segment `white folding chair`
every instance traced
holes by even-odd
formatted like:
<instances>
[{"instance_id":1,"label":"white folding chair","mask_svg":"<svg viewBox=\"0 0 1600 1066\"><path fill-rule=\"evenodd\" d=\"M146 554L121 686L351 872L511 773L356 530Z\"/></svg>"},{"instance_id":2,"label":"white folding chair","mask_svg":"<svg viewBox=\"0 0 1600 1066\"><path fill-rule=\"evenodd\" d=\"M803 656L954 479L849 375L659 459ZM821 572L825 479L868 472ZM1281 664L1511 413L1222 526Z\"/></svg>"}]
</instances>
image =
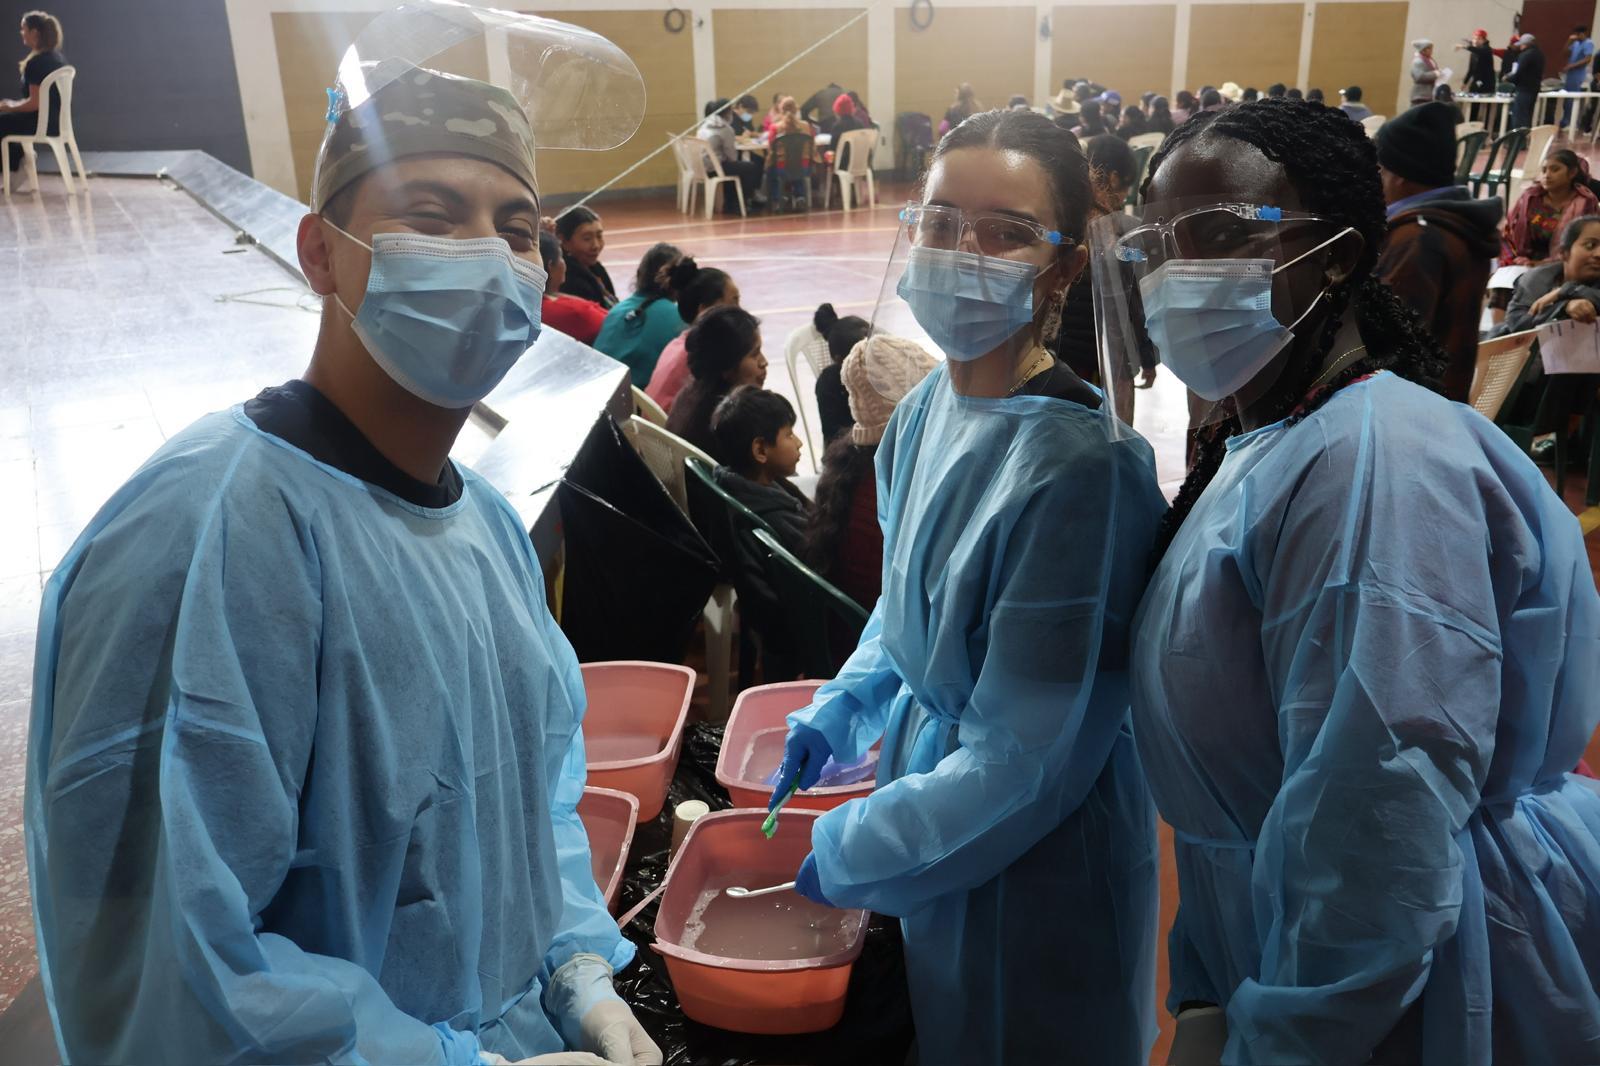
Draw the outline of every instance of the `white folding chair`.
<instances>
[{"instance_id":1,"label":"white folding chair","mask_svg":"<svg viewBox=\"0 0 1600 1066\"><path fill-rule=\"evenodd\" d=\"M1387 120L1387 116L1379 115L1373 115L1361 120L1361 124L1369 138L1375 137L1378 130Z\"/></svg>"},{"instance_id":2,"label":"white folding chair","mask_svg":"<svg viewBox=\"0 0 1600 1066\"><path fill-rule=\"evenodd\" d=\"M875 127L847 132L836 138L833 148L835 161L848 157L848 168L839 170L836 162L833 173L839 184L842 208L847 211L852 209L856 182L864 182L867 189L867 204L876 207L875 180L871 166L872 153L877 143L879 132ZM832 183L824 188L824 209L828 208L831 198Z\"/></svg>"},{"instance_id":3,"label":"white folding chair","mask_svg":"<svg viewBox=\"0 0 1600 1066\"><path fill-rule=\"evenodd\" d=\"M1529 130L1528 144L1522 167L1513 168L1508 193L1508 203L1514 204L1526 186L1539 177L1542 164L1551 148L1558 129L1554 124L1535 126Z\"/></svg>"},{"instance_id":4,"label":"white folding chair","mask_svg":"<svg viewBox=\"0 0 1600 1066\"><path fill-rule=\"evenodd\" d=\"M1128 144L1130 148L1135 150L1146 147L1158 149L1165 140L1166 134L1159 132L1151 132L1143 134L1136 135L1128 139Z\"/></svg>"},{"instance_id":5,"label":"white folding chair","mask_svg":"<svg viewBox=\"0 0 1600 1066\"><path fill-rule=\"evenodd\" d=\"M0 192L10 196L10 157L9 146L15 143L22 146L27 173L35 189L39 186L35 145L45 144L52 150L67 193L72 195L76 190L72 174L72 164L76 164L79 176L87 183L87 172L83 164L73 132L71 102L75 67L69 65L58 68L40 83L38 122L35 134L14 134L0 139ZM57 92L59 99L59 134L52 136L48 132L51 91Z\"/></svg>"},{"instance_id":6,"label":"white folding chair","mask_svg":"<svg viewBox=\"0 0 1600 1066\"><path fill-rule=\"evenodd\" d=\"M667 414L655 400L637 386L632 386L632 392L635 415L664 429L667 421Z\"/></svg>"},{"instance_id":7,"label":"white folding chair","mask_svg":"<svg viewBox=\"0 0 1600 1066\"><path fill-rule=\"evenodd\" d=\"M692 213L697 192L703 191L705 199L705 217L709 219L713 217L715 189L726 183L733 182L742 216L748 215L739 177L723 174L720 161L716 157L707 141L700 138L684 138L679 143L684 156L684 162L691 170L688 213Z\"/></svg>"},{"instance_id":8,"label":"white folding chair","mask_svg":"<svg viewBox=\"0 0 1600 1066\"><path fill-rule=\"evenodd\" d=\"M808 409L815 406L815 383L822 371L832 360L827 341L808 321L792 331L785 341L784 360L795 398L795 402L806 441L805 457L810 461L814 470L820 474L820 451L813 436ZM808 367L812 376L810 389L802 389L798 370L802 363Z\"/></svg>"},{"instance_id":9,"label":"white folding chair","mask_svg":"<svg viewBox=\"0 0 1600 1066\"><path fill-rule=\"evenodd\" d=\"M676 164L678 176L677 185L677 205L680 212L689 213L689 198L694 176L693 171L687 161L682 138L669 133L668 138Z\"/></svg>"},{"instance_id":10,"label":"white folding chair","mask_svg":"<svg viewBox=\"0 0 1600 1066\"><path fill-rule=\"evenodd\" d=\"M1478 346L1473 379L1469 392L1469 404L1491 421L1497 418L1498 412L1521 375L1538 335L1539 330L1528 330L1481 342Z\"/></svg>"}]
</instances>

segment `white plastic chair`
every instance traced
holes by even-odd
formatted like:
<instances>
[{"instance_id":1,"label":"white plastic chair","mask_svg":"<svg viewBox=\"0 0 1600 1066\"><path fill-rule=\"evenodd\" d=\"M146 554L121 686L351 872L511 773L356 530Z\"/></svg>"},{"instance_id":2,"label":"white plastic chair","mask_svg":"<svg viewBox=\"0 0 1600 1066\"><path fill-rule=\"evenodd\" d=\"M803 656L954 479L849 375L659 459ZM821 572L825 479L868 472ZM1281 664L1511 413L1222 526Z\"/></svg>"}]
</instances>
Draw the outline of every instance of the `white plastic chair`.
<instances>
[{"instance_id":1,"label":"white plastic chair","mask_svg":"<svg viewBox=\"0 0 1600 1066\"><path fill-rule=\"evenodd\" d=\"M1378 130L1389 118L1383 115L1373 115L1361 120L1361 124L1369 138L1374 138Z\"/></svg>"},{"instance_id":2,"label":"white plastic chair","mask_svg":"<svg viewBox=\"0 0 1600 1066\"><path fill-rule=\"evenodd\" d=\"M1132 136L1128 141L1129 148L1135 150L1147 147L1155 149L1159 149L1165 139L1166 135L1160 132L1152 132Z\"/></svg>"},{"instance_id":3,"label":"white plastic chair","mask_svg":"<svg viewBox=\"0 0 1600 1066\"><path fill-rule=\"evenodd\" d=\"M705 217L710 220L713 215L716 189L723 184L733 182L742 216L748 215L739 177L723 174L720 162L712 151L708 142L700 138L683 138L679 143L684 163L690 170L689 200L686 212L692 214L697 193L703 190L705 201Z\"/></svg>"},{"instance_id":4,"label":"white plastic chair","mask_svg":"<svg viewBox=\"0 0 1600 1066\"><path fill-rule=\"evenodd\" d=\"M72 163L76 164L79 176L87 183L87 175L74 135L71 114L72 87L76 72L75 67L69 65L59 68L44 78L40 86L38 122L35 134L14 134L0 139L0 192L10 196L10 144L22 145L28 175L34 186L39 187L35 146L42 143L51 147L67 193L72 195L76 190L72 175ZM59 94L59 134L53 137L47 133L52 89Z\"/></svg>"},{"instance_id":5,"label":"white plastic chair","mask_svg":"<svg viewBox=\"0 0 1600 1066\"><path fill-rule=\"evenodd\" d=\"M1479 121L1468 121L1457 124L1455 137L1459 140L1468 134L1485 131L1485 126L1483 122Z\"/></svg>"},{"instance_id":6,"label":"white plastic chair","mask_svg":"<svg viewBox=\"0 0 1600 1066\"><path fill-rule=\"evenodd\" d=\"M715 460L691 443L636 415L623 425L624 435L682 512L688 516L685 459L693 457L715 469ZM729 686L734 614L734 593L730 584L716 586L702 612L706 635L706 668L710 680L708 713L712 722L725 722L730 710Z\"/></svg>"},{"instance_id":7,"label":"white plastic chair","mask_svg":"<svg viewBox=\"0 0 1600 1066\"><path fill-rule=\"evenodd\" d=\"M636 386L632 386L632 393L634 404L635 415L644 420L664 429L667 422L667 414L655 400Z\"/></svg>"},{"instance_id":8,"label":"white plastic chair","mask_svg":"<svg viewBox=\"0 0 1600 1066\"><path fill-rule=\"evenodd\" d=\"M1469 404L1491 421L1496 418L1501 407L1522 373L1538 335L1539 330L1528 330L1482 342L1478 346L1473 379L1469 392Z\"/></svg>"},{"instance_id":9,"label":"white plastic chair","mask_svg":"<svg viewBox=\"0 0 1600 1066\"><path fill-rule=\"evenodd\" d=\"M1527 151L1521 167L1513 168L1508 193L1508 203L1514 204L1527 185L1539 177L1542 164L1550 150L1558 129L1555 125L1549 124L1530 128Z\"/></svg>"},{"instance_id":10,"label":"white plastic chair","mask_svg":"<svg viewBox=\"0 0 1600 1066\"><path fill-rule=\"evenodd\" d=\"M841 170L835 165L833 173L839 184L842 208L846 211L852 210L856 183L864 180L867 190L867 204L872 207L877 206L874 174L871 167L872 154L880 133L875 127L847 132L837 138L833 147L835 161L848 155L848 168ZM830 205L832 183L824 191L824 210Z\"/></svg>"},{"instance_id":11,"label":"white plastic chair","mask_svg":"<svg viewBox=\"0 0 1600 1066\"><path fill-rule=\"evenodd\" d=\"M785 342L784 361L795 397L795 401L806 442L805 456L809 459L814 470L820 472L820 451L813 436L808 409L815 405L815 382L823 370L832 360L827 340L808 322L791 331ZM802 389L798 369L802 362L810 369L812 376L812 389Z\"/></svg>"},{"instance_id":12,"label":"white plastic chair","mask_svg":"<svg viewBox=\"0 0 1600 1066\"><path fill-rule=\"evenodd\" d=\"M680 212L688 214L690 191L694 178L692 169L688 163L681 138L670 133L667 138L676 162L678 174L677 187L677 205Z\"/></svg>"}]
</instances>

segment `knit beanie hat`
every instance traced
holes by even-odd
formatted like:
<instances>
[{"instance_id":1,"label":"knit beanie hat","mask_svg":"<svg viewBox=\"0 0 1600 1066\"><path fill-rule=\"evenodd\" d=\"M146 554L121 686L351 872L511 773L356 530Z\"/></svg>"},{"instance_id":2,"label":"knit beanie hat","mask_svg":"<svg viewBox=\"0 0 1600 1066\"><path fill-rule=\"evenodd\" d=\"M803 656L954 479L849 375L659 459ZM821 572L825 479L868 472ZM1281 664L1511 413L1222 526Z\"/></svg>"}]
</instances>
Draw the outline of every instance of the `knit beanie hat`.
<instances>
[{"instance_id":1,"label":"knit beanie hat","mask_svg":"<svg viewBox=\"0 0 1600 1066\"><path fill-rule=\"evenodd\" d=\"M1455 114L1451 106L1440 102L1428 102L1409 109L1382 125L1375 138L1378 162L1383 167L1401 177L1432 188L1454 185L1456 164Z\"/></svg>"},{"instance_id":2,"label":"knit beanie hat","mask_svg":"<svg viewBox=\"0 0 1600 1066\"><path fill-rule=\"evenodd\" d=\"M851 430L851 441L858 446L874 445L881 441L896 404L937 366L937 360L915 342L879 332L866 338L854 346L841 365L841 378L847 392L849 408L856 423Z\"/></svg>"}]
</instances>

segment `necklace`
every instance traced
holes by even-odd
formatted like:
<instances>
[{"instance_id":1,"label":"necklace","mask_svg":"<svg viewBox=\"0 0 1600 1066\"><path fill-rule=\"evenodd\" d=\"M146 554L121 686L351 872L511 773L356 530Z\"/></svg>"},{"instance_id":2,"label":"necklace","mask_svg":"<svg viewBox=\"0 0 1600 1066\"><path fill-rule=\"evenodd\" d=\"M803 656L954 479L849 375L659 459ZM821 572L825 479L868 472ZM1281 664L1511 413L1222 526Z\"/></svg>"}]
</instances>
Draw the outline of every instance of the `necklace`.
<instances>
[{"instance_id":1,"label":"necklace","mask_svg":"<svg viewBox=\"0 0 1600 1066\"><path fill-rule=\"evenodd\" d=\"M1037 348L1037 354L1020 377L1005 394L1008 397L1013 396L1030 380L1049 365L1053 361L1053 357L1045 348Z\"/></svg>"},{"instance_id":2,"label":"necklace","mask_svg":"<svg viewBox=\"0 0 1600 1066\"><path fill-rule=\"evenodd\" d=\"M1328 369L1316 379L1306 391L1308 396L1323 384L1356 360L1349 358L1365 350L1364 343L1344 353L1335 359Z\"/></svg>"}]
</instances>

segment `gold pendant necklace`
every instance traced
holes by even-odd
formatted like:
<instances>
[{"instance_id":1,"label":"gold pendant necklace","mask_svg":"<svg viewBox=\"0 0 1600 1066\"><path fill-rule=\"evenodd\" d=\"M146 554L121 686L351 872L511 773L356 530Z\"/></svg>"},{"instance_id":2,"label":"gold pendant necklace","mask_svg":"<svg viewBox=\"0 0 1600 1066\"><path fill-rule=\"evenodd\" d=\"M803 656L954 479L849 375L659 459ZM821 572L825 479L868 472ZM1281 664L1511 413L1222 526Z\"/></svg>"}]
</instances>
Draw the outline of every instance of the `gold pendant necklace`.
<instances>
[{"instance_id":1,"label":"gold pendant necklace","mask_svg":"<svg viewBox=\"0 0 1600 1066\"><path fill-rule=\"evenodd\" d=\"M1025 384L1043 370L1054 360L1049 351L1041 347L1037 350L1037 354L1022 375L1006 393L1006 397L1014 396Z\"/></svg>"}]
</instances>

